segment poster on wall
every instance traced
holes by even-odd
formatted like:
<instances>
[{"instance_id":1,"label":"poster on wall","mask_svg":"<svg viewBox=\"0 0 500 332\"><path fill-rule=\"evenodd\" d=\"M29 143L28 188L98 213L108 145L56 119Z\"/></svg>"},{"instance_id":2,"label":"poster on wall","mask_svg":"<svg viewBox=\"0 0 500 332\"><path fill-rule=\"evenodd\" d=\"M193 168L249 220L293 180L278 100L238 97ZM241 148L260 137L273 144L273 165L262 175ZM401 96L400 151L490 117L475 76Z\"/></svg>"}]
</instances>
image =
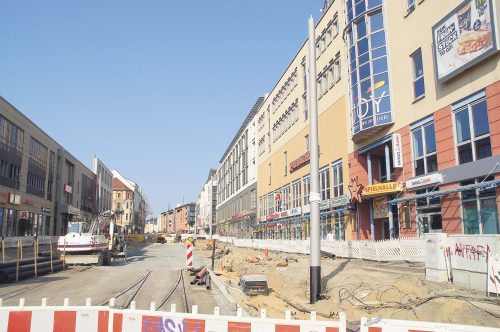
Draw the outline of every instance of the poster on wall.
<instances>
[{"instance_id":1,"label":"poster on wall","mask_svg":"<svg viewBox=\"0 0 500 332\"><path fill-rule=\"evenodd\" d=\"M373 198L373 203L374 219L388 218L389 213L388 208L388 201L387 196L383 196L385 197Z\"/></svg>"},{"instance_id":2,"label":"poster on wall","mask_svg":"<svg viewBox=\"0 0 500 332\"><path fill-rule=\"evenodd\" d=\"M493 19L493 13L491 0L466 0L440 21L432 28L434 52L435 65L438 81L442 82L448 79L497 51L495 31L495 23Z\"/></svg>"}]
</instances>

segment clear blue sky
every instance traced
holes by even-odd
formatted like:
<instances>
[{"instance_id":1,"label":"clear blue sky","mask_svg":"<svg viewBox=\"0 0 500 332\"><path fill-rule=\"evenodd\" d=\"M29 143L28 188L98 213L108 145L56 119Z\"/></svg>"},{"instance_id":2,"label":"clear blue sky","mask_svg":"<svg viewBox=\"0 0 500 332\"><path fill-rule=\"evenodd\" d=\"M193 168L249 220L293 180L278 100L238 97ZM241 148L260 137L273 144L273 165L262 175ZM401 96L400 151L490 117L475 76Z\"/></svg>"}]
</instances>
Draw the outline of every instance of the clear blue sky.
<instances>
[{"instance_id":1,"label":"clear blue sky","mask_svg":"<svg viewBox=\"0 0 500 332\"><path fill-rule=\"evenodd\" d=\"M155 215L180 201L195 201L211 167L217 168L219 160L242 122L258 97L271 90L307 36L307 20L310 14L319 19L322 0L179 1L159 0L123 0L37 1L0 0L0 94L90 168L92 155L96 155L112 168L144 187Z\"/></svg>"}]
</instances>

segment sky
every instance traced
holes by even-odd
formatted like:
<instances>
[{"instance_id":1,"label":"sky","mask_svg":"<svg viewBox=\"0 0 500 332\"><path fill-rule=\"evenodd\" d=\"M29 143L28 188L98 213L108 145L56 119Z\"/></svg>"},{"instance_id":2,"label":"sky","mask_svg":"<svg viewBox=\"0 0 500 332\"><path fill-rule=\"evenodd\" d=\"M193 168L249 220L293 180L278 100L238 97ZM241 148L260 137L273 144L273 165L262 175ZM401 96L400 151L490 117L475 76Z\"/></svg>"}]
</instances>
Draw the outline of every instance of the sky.
<instances>
[{"instance_id":1,"label":"sky","mask_svg":"<svg viewBox=\"0 0 500 332\"><path fill-rule=\"evenodd\" d=\"M220 159L256 100L272 89L307 37L309 16L319 19L324 0L179 1L163 0L44 0L0 0L0 95L34 122L73 155L91 169L92 157L96 155L111 169L115 169L142 187L147 196L155 215L178 203L195 201L205 182L210 168L218 168Z\"/></svg>"}]
</instances>

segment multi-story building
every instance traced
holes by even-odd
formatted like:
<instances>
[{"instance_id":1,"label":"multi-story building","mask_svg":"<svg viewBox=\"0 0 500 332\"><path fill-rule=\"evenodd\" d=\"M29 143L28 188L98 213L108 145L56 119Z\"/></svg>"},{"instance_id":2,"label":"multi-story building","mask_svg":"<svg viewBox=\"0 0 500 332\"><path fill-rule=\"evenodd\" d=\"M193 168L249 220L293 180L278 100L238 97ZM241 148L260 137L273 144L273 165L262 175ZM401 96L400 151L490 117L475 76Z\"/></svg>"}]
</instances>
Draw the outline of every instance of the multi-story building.
<instances>
[{"instance_id":1,"label":"multi-story building","mask_svg":"<svg viewBox=\"0 0 500 332\"><path fill-rule=\"evenodd\" d=\"M252 226L255 222L256 208L257 172L256 157L256 115L262 105L264 97L259 97L244 121L220 160L220 165L217 171L217 198L216 217L217 229L219 233L229 235L249 238L252 234Z\"/></svg>"},{"instance_id":2,"label":"multi-story building","mask_svg":"<svg viewBox=\"0 0 500 332\"><path fill-rule=\"evenodd\" d=\"M113 210L118 212L118 223L123 226L130 232L135 232L144 233L145 221L147 213L147 205L145 201L145 196L138 184L126 178L116 170L112 170L113 180Z\"/></svg>"},{"instance_id":3,"label":"multi-story building","mask_svg":"<svg viewBox=\"0 0 500 332\"><path fill-rule=\"evenodd\" d=\"M195 224L196 218L196 211L195 213L196 203L189 203L187 204L180 205L173 209L171 209L166 212L168 225L167 226L167 232L171 234L189 233L194 230L193 228Z\"/></svg>"},{"instance_id":4,"label":"multi-story building","mask_svg":"<svg viewBox=\"0 0 500 332\"><path fill-rule=\"evenodd\" d=\"M254 230L254 236L258 238L300 239L309 236L309 222L310 206L309 199L311 178L308 165L310 160L309 97L310 84L309 80L308 45L307 40L301 47L267 97L257 115L258 167L258 204L259 208L258 225ZM337 238L345 238L345 218L347 201L346 184L348 120L347 115L347 69L345 49L342 34L344 26L342 1L333 1L315 27L317 80L313 83L317 86L317 102L319 121L319 127L321 207L321 233L324 238L328 232L335 232Z\"/></svg>"},{"instance_id":5,"label":"multi-story building","mask_svg":"<svg viewBox=\"0 0 500 332\"><path fill-rule=\"evenodd\" d=\"M217 170L213 169L210 169L207 179L198 197L196 205L196 220L197 230L199 234L209 235L212 229L212 234L216 234L215 219L216 215L217 197L217 185L216 174Z\"/></svg>"},{"instance_id":6,"label":"multi-story building","mask_svg":"<svg viewBox=\"0 0 500 332\"><path fill-rule=\"evenodd\" d=\"M496 1L484 0L456 2L440 1L397 1L388 5L387 1L348 1L345 9L347 23L345 35L349 66L349 109L351 116L349 148L349 178L354 192L353 201L358 208L353 220L353 238L387 239L402 236L413 236L428 232L438 232L472 234L500 234L498 217L500 166L500 56L498 52L498 22L500 7Z\"/></svg>"},{"instance_id":7,"label":"multi-story building","mask_svg":"<svg viewBox=\"0 0 500 332\"><path fill-rule=\"evenodd\" d=\"M492 0L463 1L459 4L452 2L406 1L392 2L377 0L347 0L331 2L316 26L316 55L319 125L321 217L321 235L333 231L336 238L357 239L387 239L402 236L419 236L427 232L439 232L473 234L500 234L499 218L500 148L500 66L498 22L500 6ZM256 236L271 238L303 238L308 236L309 189L308 162L309 138L307 100L307 48L305 43L287 68L258 113L258 170L259 221Z\"/></svg>"},{"instance_id":8,"label":"multi-story building","mask_svg":"<svg viewBox=\"0 0 500 332\"><path fill-rule=\"evenodd\" d=\"M112 210L113 176L111 170L107 168L105 164L98 158L94 155L93 162L93 171L96 176L97 189L97 193L96 195L97 199L96 210L99 213L106 211Z\"/></svg>"},{"instance_id":9,"label":"multi-story building","mask_svg":"<svg viewBox=\"0 0 500 332\"><path fill-rule=\"evenodd\" d=\"M96 187L95 176L92 172L35 124L0 96L0 236L47 235L58 235L65 234L68 222L76 219L81 220L90 220L95 213L95 193Z\"/></svg>"}]
</instances>

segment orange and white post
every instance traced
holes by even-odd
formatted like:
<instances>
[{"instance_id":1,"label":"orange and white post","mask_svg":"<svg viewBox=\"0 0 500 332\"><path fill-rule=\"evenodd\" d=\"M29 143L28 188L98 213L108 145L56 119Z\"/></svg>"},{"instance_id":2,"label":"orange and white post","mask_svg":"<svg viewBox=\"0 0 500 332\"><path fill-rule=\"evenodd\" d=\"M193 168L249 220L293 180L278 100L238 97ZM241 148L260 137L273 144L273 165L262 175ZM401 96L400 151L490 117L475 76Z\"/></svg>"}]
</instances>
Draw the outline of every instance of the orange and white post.
<instances>
[{"instance_id":1,"label":"orange and white post","mask_svg":"<svg viewBox=\"0 0 500 332\"><path fill-rule=\"evenodd\" d=\"M192 267L193 265L193 247L192 243L188 242L186 244L186 259L187 267Z\"/></svg>"}]
</instances>

